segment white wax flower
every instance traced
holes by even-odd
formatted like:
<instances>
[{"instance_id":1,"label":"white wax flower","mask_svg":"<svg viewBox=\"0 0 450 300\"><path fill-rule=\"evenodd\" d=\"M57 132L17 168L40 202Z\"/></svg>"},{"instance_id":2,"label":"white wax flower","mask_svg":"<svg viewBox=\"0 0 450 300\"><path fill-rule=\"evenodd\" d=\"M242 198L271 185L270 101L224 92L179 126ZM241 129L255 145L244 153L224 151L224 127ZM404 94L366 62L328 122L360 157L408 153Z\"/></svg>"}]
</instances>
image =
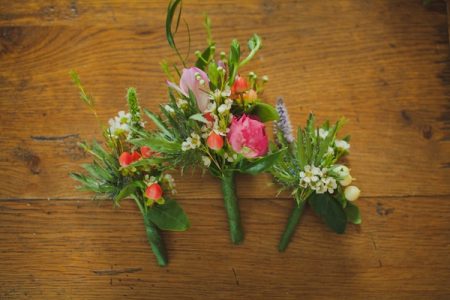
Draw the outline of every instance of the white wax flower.
<instances>
[{"instance_id":1,"label":"white wax flower","mask_svg":"<svg viewBox=\"0 0 450 300\"><path fill-rule=\"evenodd\" d=\"M336 139L335 144L337 148L342 150L347 151L350 149L350 144L344 140L337 140Z\"/></svg>"},{"instance_id":2,"label":"white wax flower","mask_svg":"<svg viewBox=\"0 0 450 300\"><path fill-rule=\"evenodd\" d=\"M211 163L211 162L210 158L206 156L202 156L202 160L205 167L209 167Z\"/></svg>"}]
</instances>

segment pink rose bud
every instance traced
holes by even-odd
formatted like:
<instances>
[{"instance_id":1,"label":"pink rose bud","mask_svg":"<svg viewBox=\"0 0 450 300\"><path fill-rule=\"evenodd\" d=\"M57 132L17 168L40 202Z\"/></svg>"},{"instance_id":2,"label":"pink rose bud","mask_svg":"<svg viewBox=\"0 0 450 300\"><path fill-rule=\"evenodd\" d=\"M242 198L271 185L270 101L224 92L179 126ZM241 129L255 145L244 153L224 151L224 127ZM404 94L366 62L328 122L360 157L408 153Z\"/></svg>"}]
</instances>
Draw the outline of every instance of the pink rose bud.
<instances>
[{"instance_id":1,"label":"pink rose bud","mask_svg":"<svg viewBox=\"0 0 450 300\"><path fill-rule=\"evenodd\" d=\"M120 155L119 160L119 164L123 167L125 167L132 163L133 161L132 155L128 152L124 152Z\"/></svg>"},{"instance_id":2,"label":"pink rose bud","mask_svg":"<svg viewBox=\"0 0 450 300\"><path fill-rule=\"evenodd\" d=\"M154 154L150 147L146 146L142 146L140 149L140 150L142 157L147 158L149 158Z\"/></svg>"},{"instance_id":3,"label":"pink rose bud","mask_svg":"<svg viewBox=\"0 0 450 300\"><path fill-rule=\"evenodd\" d=\"M212 131L207 139L207 143L208 147L216 151L222 149L224 143L223 138L223 137L213 131Z\"/></svg>"},{"instance_id":4,"label":"pink rose bud","mask_svg":"<svg viewBox=\"0 0 450 300\"><path fill-rule=\"evenodd\" d=\"M246 79L238 75L235 80L233 85L231 89L232 94L239 94L245 92L249 87Z\"/></svg>"},{"instance_id":5,"label":"pink rose bud","mask_svg":"<svg viewBox=\"0 0 450 300\"><path fill-rule=\"evenodd\" d=\"M259 121L251 118L244 114L241 118L233 118L227 138L233 150L248 158L251 158L263 156L268 152L268 138L265 132L265 125Z\"/></svg>"},{"instance_id":6,"label":"pink rose bud","mask_svg":"<svg viewBox=\"0 0 450 300\"><path fill-rule=\"evenodd\" d=\"M200 69L195 67L192 67L188 69L183 69L181 77L179 86L173 83L168 81L167 83L170 87L174 89L184 96L189 97L189 90L194 94L198 107L201 112L205 111L210 101L209 98L209 79L206 73Z\"/></svg>"},{"instance_id":7,"label":"pink rose bud","mask_svg":"<svg viewBox=\"0 0 450 300\"><path fill-rule=\"evenodd\" d=\"M163 192L161 187L158 183L154 183L152 184L146 188L145 194L149 199L154 200L159 200L162 196Z\"/></svg>"},{"instance_id":8,"label":"pink rose bud","mask_svg":"<svg viewBox=\"0 0 450 300\"><path fill-rule=\"evenodd\" d=\"M131 155L132 161L133 162L134 162L140 159L141 157L141 156L137 151L133 151Z\"/></svg>"}]
</instances>

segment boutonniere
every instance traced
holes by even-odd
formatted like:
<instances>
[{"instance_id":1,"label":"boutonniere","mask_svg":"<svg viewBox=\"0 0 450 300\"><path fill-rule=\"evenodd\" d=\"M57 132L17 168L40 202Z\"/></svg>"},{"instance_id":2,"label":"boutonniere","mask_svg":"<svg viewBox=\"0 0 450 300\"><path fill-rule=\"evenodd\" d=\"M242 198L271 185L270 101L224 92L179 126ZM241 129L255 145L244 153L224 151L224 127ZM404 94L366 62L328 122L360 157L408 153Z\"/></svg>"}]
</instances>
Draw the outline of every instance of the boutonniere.
<instances>
[{"instance_id":1,"label":"boutonniere","mask_svg":"<svg viewBox=\"0 0 450 300\"><path fill-rule=\"evenodd\" d=\"M294 138L287 110L281 98L276 106L280 118L275 124L275 141L279 148L288 148L283 157L274 164L271 172L276 182L281 185L283 189L289 190L295 201L294 207L289 218L279 244L279 251L284 251L289 243L303 212L305 206L309 205L313 210L331 229L340 234L344 233L348 222L360 225L361 219L359 210L355 203L360 194L359 188L352 184L354 180L348 167L339 162L341 158L349 153L350 145L350 135L338 140L337 135L346 120L342 118L332 125L328 121L316 128L314 115L310 113L305 128L298 127L297 138Z\"/></svg>"},{"instance_id":2,"label":"boutonniere","mask_svg":"<svg viewBox=\"0 0 450 300\"><path fill-rule=\"evenodd\" d=\"M120 206L121 201L127 198L134 200L142 215L148 240L159 265L164 267L168 262L163 240L159 232L160 230L183 231L189 228L189 221L183 210L172 197L175 192L175 184L171 175L166 172L171 169L171 165L166 165L164 155L147 146L137 147L129 142L136 137L136 132L144 129L144 122L141 117L141 109L139 105L135 88L129 88L127 94L128 112L120 111L118 115L109 120L108 126L103 127L104 146L96 142L79 144L83 149L93 157L93 162L81 166L86 170L85 174L75 172L70 175L81 184L80 189L95 193L95 199L111 199L115 206ZM81 98L97 118L93 97L86 93L77 74L72 72L72 79L80 90Z\"/></svg>"},{"instance_id":3,"label":"boutonniere","mask_svg":"<svg viewBox=\"0 0 450 300\"><path fill-rule=\"evenodd\" d=\"M161 111L159 115L149 111L145 112L156 125L157 129L152 131L142 130L138 132L139 137L131 141L137 146L147 146L163 154L166 161L174 167L182 169L199 166L207 170L221 181L224 203L228 218L231 241L235 244L241 243L244 235L241 224L239 207L236 195L235 180L236 173L256 174L268 170L281 155L283 150L270 151L269 142L264 123L279 119L276 109L262 100L263 88L268 79L267 76L258 77L256 73L251 72L244 76L240 71L256 54L262 46L261 38L255 34L248 40L246 56L238 40L233 40L228 52L216 53L216 44L211 35L211 23L208 17L205 18L205 25L208 35L206 48L195 52L196 56L195 62L190 64L185 60L176 46L172 26L172 19L180 20L180 16L173 18L179 1L170 1L166 25L167 40L181 60L182 69L173 64L164 63L163 68L167 76L169 102L161 106Z\"/></svg>"}]
</instances>

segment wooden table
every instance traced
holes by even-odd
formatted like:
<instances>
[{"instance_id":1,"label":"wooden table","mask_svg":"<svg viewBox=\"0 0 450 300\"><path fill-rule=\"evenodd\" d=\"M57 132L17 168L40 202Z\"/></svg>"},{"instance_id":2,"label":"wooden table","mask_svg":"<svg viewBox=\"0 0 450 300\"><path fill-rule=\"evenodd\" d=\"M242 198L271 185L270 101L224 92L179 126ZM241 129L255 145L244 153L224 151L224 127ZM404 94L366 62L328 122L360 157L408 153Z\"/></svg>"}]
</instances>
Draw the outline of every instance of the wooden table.
<instances>
[{"instance_id":1,"label":"wooden table","mask_svg":"<svg viewBox=\"0 0 450 300\"><path fill-rule=\"evenodd\" d=\"M100 138L100 130L91 114L81 102L68 74L70 69L76 69L97 101L101 120L105 121L125 106L125 88L136 86L143 106L153 109L166 100L165 78L158 64L164 57L174 62L176 58L166 42L164 32L166 1L110 1L61 0L0 1L0 299L208 299L399 298L448 299L450 295L450 80L448 18L446 2L434 1L425 7L420 0L324 1L186 1L183 14L191 29L193 50L202 49L206 38L202 23L202 13L207 12L213 21L213 34L220 50L226 50L233 36L244 43L254 31L264 38L264 48L256 60L246 70L271 77L264 97L271 103L279 94L285 97L295 125L303 124L309 111L314 111L320 120L335 120L343 114L351 120L345 130L353 135L349 162L363 194L359 202L363 216L363 225L349 227L346 235L335 235L308 209L287 252L279 255L276 246L292 202L286 194L278 198L268 176L240 177L238 186L246 239L242 246L230 246L218 182L197 172L177 176L179 201L190 216L192 228L186 233L168 233L164 235L170 255L170 267L158 268L151 254L140 215L133 203L125 201L120 209L113 209L110 202L94 203L88 194L75 191L68 173L89 159L76 146L77 141ZM177 40L182 50L188 45L182 28Z\"/></svg>"}]
</instances>

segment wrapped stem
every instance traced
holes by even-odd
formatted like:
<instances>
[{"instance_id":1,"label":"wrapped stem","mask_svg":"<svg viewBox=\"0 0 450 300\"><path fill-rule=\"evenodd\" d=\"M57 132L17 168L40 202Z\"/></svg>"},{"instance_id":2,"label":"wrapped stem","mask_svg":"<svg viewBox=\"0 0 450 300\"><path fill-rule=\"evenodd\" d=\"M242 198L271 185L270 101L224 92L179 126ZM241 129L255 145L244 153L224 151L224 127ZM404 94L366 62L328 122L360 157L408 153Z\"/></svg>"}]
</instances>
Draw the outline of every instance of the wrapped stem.
<instances>
[{"instance_id":1,"label":"wrapped stem","mask_svg":"<svg viewBox=\"0 0 450 300\"><path fill-rule=\"evenodd\" d=\"M235 173L232 171L226 171L222 174L221 178L223 197L229 225L230 237L233 244L240 244L243 240L244 236L241 224L240 217L240 213L238 204L238 200L236 196L235 189Z\"/></svg>"},{"instance_id":2,"label":"wrapped stem","mask_svg":"<svg viewBox=\"0 0 450 300\"><path fill-rule=\"evenodd\" d=\"M289 218L282 236L280 240L278 248L279 252L284 252L290 242L295 231L297 225L303 213L304 208L305 204L306 201L301 201L298 203L296 203L293 209Z\"/></svg>"},{"instance_id":3,"label":"wrapped stem","mask_svg":"<svg viewBox=\"0 0 450 300\"><path fill-rule=\"evenodd\" d=\"M156 258L158 265L162 267L167 265L168 261L165 247L164 242L156 225L151 222L147 215L147 211L145 207L141 203L137 197L133 197L140 210L142 214L146 231L148 241Z\"/></svg>"}]
</instances>

